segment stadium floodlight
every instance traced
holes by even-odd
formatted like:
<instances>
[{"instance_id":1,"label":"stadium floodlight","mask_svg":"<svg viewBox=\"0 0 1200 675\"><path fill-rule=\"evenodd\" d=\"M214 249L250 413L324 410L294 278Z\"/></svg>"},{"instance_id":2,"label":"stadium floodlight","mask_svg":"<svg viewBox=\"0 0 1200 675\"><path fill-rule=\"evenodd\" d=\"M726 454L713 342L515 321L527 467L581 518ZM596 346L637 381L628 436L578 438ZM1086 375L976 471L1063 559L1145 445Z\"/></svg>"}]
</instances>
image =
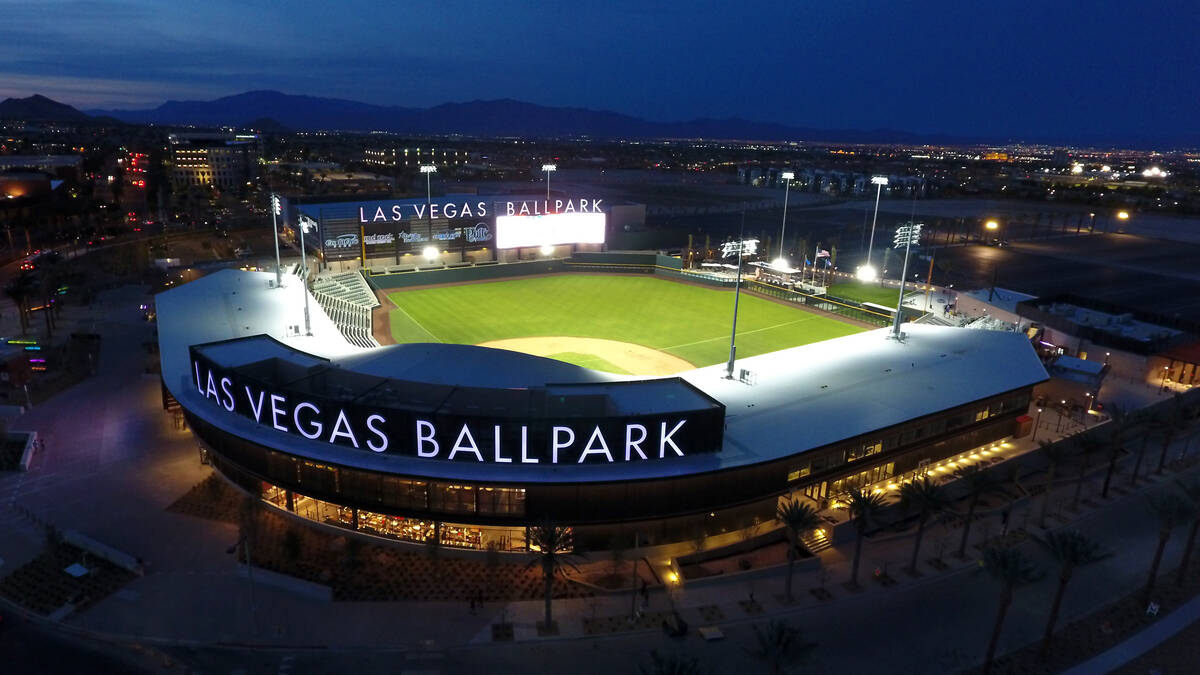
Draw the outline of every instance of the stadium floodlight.
<instances>
[{"instance_id":1,"label":"stadium floodlight","mask_svg":"<svg viewBox=\"0 0 1200 675\"><path fill-rule=\"evenodd\" d=\"M772 261L772 267L779 271L784 271L789 268L788 261L785 257L780 256Z\"/></svg>"},{"instance_id":2,"label":"stadium floodlight","mask_svg":"<svg viewBox=\"0 0 1200 675\"><path fill-rule=\"evenodd\" d=\"M318 224L306 215L300 214L298 217L298 227L300 234L300 245L302 257L302 275L301 279L305 289L304 296L304 317L306 336L312 336L307 286L307 281L308 271L306 259L306 252L304 234L309 231L315 231Z\"/></svg>"},{"instance_id":3,"label":"stadium floodlight","mask_svg":"<svg viewBox=\"0 0 1200 675\"><path fill-rule=\"evenodd\" d=\"M878 279L876 267L866 264L857 268L856 273L856 278L863 283L870 283Z\"/></svg>"},{"instance_id":4,"label":"stadium floodlight","mask_svg":"<svg viewBox=\"0 0 1200 675\"><path fill-rule=\"evenodd\" d=\"M546 172L547 204L547 212L549 211L550 191L550 174L558 169L557 168L556 164L550 163L542 164L542 171Z\"/></svg>"},{"instance_id":5,"label":"stadium floodlight","mask_svg":"<svg viewBox=\"0 0 1200 675\"><path fill-rule=\"evenodd\" d=\"M784 254L784 244L786 229L786 220L788 201L788 197L791 181L795 175L793 171L783 171L781 177L785 182L785 199L783 209L779 254L779 259L782 259Z\"/></svg>"},{"instance_id":6,"label":"stadium floodlight","mask_svg":"<svg viewBox=\"0 0 1200 675\"><path fill-rule=\"evenodd\" d=\"M999 228L999 223L995 220L988 220L985 224L985 228L989 230L994 231Z\"/></svg>"},{"instance_id":7,"label":"stadium floodlight","mask_svg":"<svg viewBox=\"0 0 1200 675\"><path fill-rule=\"evenodd\" d=\"M281 264L279 246L279 235L277 223L277 216L282 214L281 201L278 196L273 193L270 195L273 230L276 259L276 288L282 287Z\"/></svg>"},{"instance_id":8,"label":"stadium floodlight","mask_svg":"<svg viewBox=\"0 0 1200 675\"><path fill-rule=\"evenodd\" d=\"M437 258L439 253L438 249L434 246L425 246L422 251L423 256L430 262L434 262Z\"/></svg>"},{"instance_id":9,"label":"stadium floodlight","mask_svg":"<svg viewBox=\"0 0 1200 675\"><path fill-rule=\"evenodd\" d=\"M431 174L437 172L437 166L430 164L425 165L421 165L419 169L421 173L425 174L427 179L427 221L429 238L432 239L432 221L431 198Z\"/></svg>"},{"instance_id":10,"label":"stadium floodlight","mask_svg":"<svg viewBox=\"0 0 1200 675\"><path fill-rule=\"evenodd\" d=\"M540 247L540 252L543 256L548 257L554 253L555 247L549 244L545 244Z\"/></svg>"},{"instance_id":11,"label":"stadium floodlight","mask_svg":"<svg viewBox=\"0 0 1200 675\"><path fill-rule=\"evenodd\" d=\"M905 251L904 261L899 283L899 298L894 318L892 337L901 339L900 326L903 306L905 278L907 273L910 249L913 244L919 244L922 224L910 222L897 228L893 242L894 248L904 247Z\"/></svg>"},{"instance_id":12,"label":"stadium floodlight","mask_svg":"<svg viewBox=\"0 0 1200 675\"><path fill-rule=\"evenodd\" d=\"M877 194L872 222L870 238L868 242L868 250L865 267L870 267L873 248L873 242L876 226L882 187L888 184L889 180L887 176L872 176L871 183L877 185Z\"/></svg>"},{"instance_id":13,"label":"stadium floodlight","mask_svg":"<svg viewBox=\"0 0 1200 675\"><path fill-rule=\"evenodd\" d=\"M733 311L729 357L726 372L726 379L733 379L733 375L736 355L736 331L739 301L740 297L740 282L742 271L742 261L744 255L757 253L758 239L742 239L744 227L744 212L743 210L742 223L739 228L739 237L737 241L723 243L721 247L723 258L736 254L737 260L735 282L735 299Z\"/></svg>"}]
</instances>

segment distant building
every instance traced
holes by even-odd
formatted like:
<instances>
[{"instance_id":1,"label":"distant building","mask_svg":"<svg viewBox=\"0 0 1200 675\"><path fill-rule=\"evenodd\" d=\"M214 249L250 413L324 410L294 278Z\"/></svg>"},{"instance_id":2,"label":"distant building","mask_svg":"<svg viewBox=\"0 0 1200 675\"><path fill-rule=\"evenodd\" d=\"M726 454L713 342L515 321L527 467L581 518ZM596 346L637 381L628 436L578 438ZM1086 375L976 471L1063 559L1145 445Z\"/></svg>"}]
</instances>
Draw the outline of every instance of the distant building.
<instances>
[{"instance_id":1,"label":"distant building","mask_svg":"<svg viewBox=\"0 0 1200 675\"><path fill-rule=\"evenodd\" d=\"M9 170L33 170L47 173L57 177L72 180L78 179L82 164L82 155L69 154L67 155L0 155L0 172L5 172Z\"/></svg>"},{"instance_id":2,"label":"distant building","mask_svg":"<svg viewBox=\"0 0 1200 675\"><path fill-rule=\"evenodd\" d=\"M421 165L430 164L441 166L459 166L465 163L468 158L467 152L458 150L432 147L403 147L399 148L381 148L367 149L363 157L366 164L383 168L396 169L415 169Z\"/></svg>"},{"instance_id":3,"label":"distant building","mask_svg":"<svg viewBox=\"0 0 1200 675\"><path fill-rule=\"evenodd\" d=\"M179 133L169 135L170 171L172 185L177 188L191 186L209 186L221 189L231 189L244 186L247 181L257 175L258 161L261 155L261 144L258 136L250 134L202 133Z\"/></svg>"}]
</instances>

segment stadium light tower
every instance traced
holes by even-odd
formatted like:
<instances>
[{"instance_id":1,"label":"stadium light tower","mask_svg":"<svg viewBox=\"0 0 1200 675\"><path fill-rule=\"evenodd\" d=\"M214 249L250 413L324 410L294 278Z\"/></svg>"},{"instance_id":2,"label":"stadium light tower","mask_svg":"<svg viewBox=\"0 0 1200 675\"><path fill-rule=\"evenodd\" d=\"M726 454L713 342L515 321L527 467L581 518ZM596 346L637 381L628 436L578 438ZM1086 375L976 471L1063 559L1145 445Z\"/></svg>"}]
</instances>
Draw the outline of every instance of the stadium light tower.
<instances>
[{"instance_id":1,"label":"stadium light tower","mask_svg":"<svg viewBox=\"0 0 1200 675\"><path fill-rule=\"evenodd\" d=\"M904 247L905 251L904 263L900 279L899 298L894 319L892 337L899 340L901 336L900 329L904 295L904 288L911 246L919 243L922 225L910 222L899 227L895 234L893 242L894 248Z\"/></svg>"},{"instance_id":2,"label":"stadium light tower","mask_svg":"<svg viewBox=\"0 0 1200 675\"><path fill-rule=\"evenodd\" d=\"M866 282L873 281L876 277L876 270L871 264L871 258L873 250L873 240L876 227L878 210L881 196L882 187L888 184L888 176L872 176L871 183L877 185L877 196L872 220L871 233L868 243L868 251L866 263L858 268L856 275L861 281Z\"/></svg>"},{"instance_id":3,"label":"stadium light tower","mask_svg":"<svg viewBox=\"0 0 1200 675\"><path fill-rule=\"evenodd\" d=\"M550 174L558 169L557 168L556 164L550 163L542 164L542 169L546 174L547 205L547 211L549 210L550 192Z\"/></svg>"},{"instance_id":4,"label":"stadium light tower","mask_svg":"<svg viewBox=\"0 0 1200 675\"><path fill-rule=\"evenodd\" d=\"M308 336L312 336L309 306L309 301L307 287L307 279L308 271L306 259L306 251L304 237L305 232L311 228L316 229L316 222L302 214L298 216L298 227L300 234L300 245L302 257L302 274L301 278L304 291L304 311L305 333Z\"/></svg>"},{"instance_id":5,"label":"stadium light tower","mask_svg":"<svg viewBox=\"0 0 1200 675\"><path fill-rule=\"evenodd\" d=\"M774 261L774 265L777 269L781 269L787 266L787 261L784 255L784 244L786 229L786 220L790 182L795 176L793 171L783 171L781 176L785 182L785 199L783 208L783 212L780 241L779 252L778 258Z\"/></svg>"},{"instance_id":6,"label":"stadium light tower","mask_svg":"<svg viewBox=\"0 0 1200 675\"><path fill-rule=\"evenodd\" d=\"M732 242L728 242L722 245L722 257L727 257L736 254L738 260L735 281L735 299L733 316L729 357L727 365L726 379L733 379L733 374L736 355L736 329L740 291L740 282L742 271L742 259L744 254L754 254L757 249L758 239L745 240L741 238L743 228L739 228L739 240Z\"/></svg>"},{"instance_id":7,"label":"stadium light tower","mask_svg":"<svg viewBox=\"0 0 1200 675\"><path fill-rule=\"evenodd\" d=\"M430 184L431 175L437 171L437 166L430 164L428 165L421 165L419 169L421 173L426 175L427 181L427 218L430 240L432 240L432 226L431 203L431 182Z\"/></svg>"},{"instance_id":8,"label":"stadium light tower","mask_svg":"<svg viewBox=\"0 0 1200 675\"><path fill-rule=\"evenodd\" d=\"M277 216L281 214L281 202L278 196L273 193L271 195L271 208L276 261L276 288L282 287L281 268L279 245L279 237L277 223Z\"/></svg>"}]
</instances>

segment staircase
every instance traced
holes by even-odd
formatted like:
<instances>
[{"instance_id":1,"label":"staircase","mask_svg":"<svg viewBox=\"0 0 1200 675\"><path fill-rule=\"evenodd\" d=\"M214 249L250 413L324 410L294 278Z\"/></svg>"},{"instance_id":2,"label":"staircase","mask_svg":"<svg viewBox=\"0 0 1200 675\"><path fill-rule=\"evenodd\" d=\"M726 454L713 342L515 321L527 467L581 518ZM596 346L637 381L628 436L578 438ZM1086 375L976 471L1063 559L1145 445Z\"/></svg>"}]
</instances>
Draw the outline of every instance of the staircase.
<instances>
[{"instance_id":1,"label":"staircase","mask_svg":"<svg viewBox=\"0 0 1200 675\"><path fill-rule=\"evenodd\" d=\"M824 528L809 531L801 534L800 539L801 544L811 553L815 555L831 546L831 542L827 536Z\"/></svg>"}]
</instances>

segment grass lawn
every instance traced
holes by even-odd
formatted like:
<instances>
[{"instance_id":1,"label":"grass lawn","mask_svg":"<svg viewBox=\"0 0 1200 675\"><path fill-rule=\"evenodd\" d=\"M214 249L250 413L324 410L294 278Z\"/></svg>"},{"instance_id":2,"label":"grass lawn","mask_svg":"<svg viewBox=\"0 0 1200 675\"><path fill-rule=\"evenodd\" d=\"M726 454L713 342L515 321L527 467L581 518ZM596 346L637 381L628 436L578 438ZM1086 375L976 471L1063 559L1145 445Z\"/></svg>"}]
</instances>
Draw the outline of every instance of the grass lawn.
<instances>
[{"instance_id":1,"label":"grass lawn","mask_svg":"<svg viewBox=\"0 0 1200 675\"><path fill-rule=\"evenodd\" d=\"M641 276L573 275L569 274L391 292L388 297L399 307L390 313L390 328L397 342L441 342L471 344L500 339L542 336L594 337L633 343L668 352L700 367L727 361L733 292ZM861 332L859 327L745 293L741 295L738 325L738 356L745 357Z\"/></svg>"},{"instance_id":2,"label":"grass lawn","mask_svg":"<svg viewBox=\"0 0 1200 675\"><path fill-rule=\"evenodd\" d=\"M895 309L899 296L899 288L882 288L876 284L866 284L855 282L831 284L826 291L829 295L862 302L871 302Z\"/></svg>"}]
</instances>

